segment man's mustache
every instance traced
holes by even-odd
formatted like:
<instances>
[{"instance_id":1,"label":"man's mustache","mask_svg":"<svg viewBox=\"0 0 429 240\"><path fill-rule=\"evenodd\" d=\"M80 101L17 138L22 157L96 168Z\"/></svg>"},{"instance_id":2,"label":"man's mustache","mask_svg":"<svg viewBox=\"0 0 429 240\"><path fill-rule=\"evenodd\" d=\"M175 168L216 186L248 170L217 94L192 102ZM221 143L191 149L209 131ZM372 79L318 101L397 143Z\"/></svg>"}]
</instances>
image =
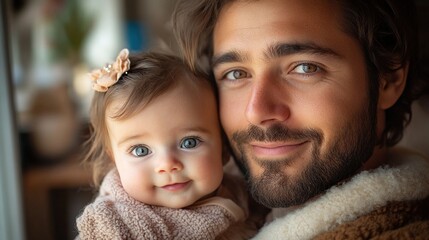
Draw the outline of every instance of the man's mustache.
<instances>
[{"instance_id":1,"label":"man's mustache","mask_svg":"<svg viewBox=\"0 0 429 240\"><path fill-rule=\"evenodd\" d=\"M316 141L319 145L323 139L323 133L320 131L312 128L299 130L297 129L291 129L283 125L279 124L275 124L266 129L263 129L259 127L254 125L250 125L246 130L235 132L232 136L232 141L233 141L239 144L248 143L252 141L267 142L281 141L302 140L306 140L310 139Z\"/></svg>"}]
</instances>

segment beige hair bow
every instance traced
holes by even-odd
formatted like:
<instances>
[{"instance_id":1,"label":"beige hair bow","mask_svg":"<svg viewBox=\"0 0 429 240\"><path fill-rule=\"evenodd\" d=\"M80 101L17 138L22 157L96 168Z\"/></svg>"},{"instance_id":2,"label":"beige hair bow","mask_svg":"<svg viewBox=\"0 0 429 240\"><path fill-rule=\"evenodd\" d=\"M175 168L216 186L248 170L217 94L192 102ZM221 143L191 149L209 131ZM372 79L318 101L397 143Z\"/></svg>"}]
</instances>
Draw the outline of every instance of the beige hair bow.
<instances>
[{"instance_id":1,"label":"beige hair bow","mask_svg":"<svg viewBox=\"0 0 429 240\"><path fill-rule=\"evenodd\" d=\"M94 70L89 74L93 84L93 89L99 92L106 92L110 86L114 85L118 81L121 76L129 70L130 66L129 53L128 49L121 50L114 63L108 65L100 69Z\"/></svg>"}]
</instances>

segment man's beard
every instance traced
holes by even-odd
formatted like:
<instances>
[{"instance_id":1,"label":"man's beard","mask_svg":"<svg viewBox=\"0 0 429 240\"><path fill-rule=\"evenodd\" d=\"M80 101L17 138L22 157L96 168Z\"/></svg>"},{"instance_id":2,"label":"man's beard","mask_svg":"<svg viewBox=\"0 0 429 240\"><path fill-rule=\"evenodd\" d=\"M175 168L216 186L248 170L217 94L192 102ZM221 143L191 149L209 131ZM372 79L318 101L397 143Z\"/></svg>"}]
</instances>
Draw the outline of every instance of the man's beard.
<instances>
[{"instance_id":1,"label":"man's beard","mask_svg":"<svg viewBox=\"0 0 429 240\"><path fill-rule=\"evenodd\" d=\"M260 203L268 207L287 207L301 204L332 186L354 174L372 154L376 141L376 116L375 109L369 107L362 110L353 120L339 130L337 137L324 153L321 152L321 146L324 140L323 132L315 129L307 129L301 130L291 129L279 124L273 125L265 130L253 125L244 131L235 132L232 137L233 147L235 157L245 174L252 196ZM308 165L296 177L292 178L282 171L292 162L298 159L289 159L271 160L257 159L246 154L244 146L251 141L269 142L274 141L292 141L312 141L311 158ZM260 176L252 176L249 171L249 161L254 161L264 170Z\"/></svg>"}]
</instances>

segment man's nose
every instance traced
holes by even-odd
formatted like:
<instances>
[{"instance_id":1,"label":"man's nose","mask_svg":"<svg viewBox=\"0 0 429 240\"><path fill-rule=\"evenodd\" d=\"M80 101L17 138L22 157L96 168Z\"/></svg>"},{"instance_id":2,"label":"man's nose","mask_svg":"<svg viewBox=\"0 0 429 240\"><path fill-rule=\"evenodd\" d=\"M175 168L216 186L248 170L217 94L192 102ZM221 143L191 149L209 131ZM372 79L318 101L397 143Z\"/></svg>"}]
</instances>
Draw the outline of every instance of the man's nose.
<instances>
[{"instance_id":1,"label":"man's nose","mask_svg":"<svg viewBox=\"0 0 429 240\"><path fill-rule=\"evenodd\" d=\"M269 125L276 122L285 122L290 116L289 98L290 97L285 86L282 86L282 83L268 75L266 75L256 79L252 83L250 96L248 100L245 113L248 121L252 124L258 126Z\"/></svg>"},{"instance_id":2,"label":"man's nose","mask_svg":"<svg viewBox=\"0 0 429 240\"><path fill-rule=\"evenodd\" d=\"M183 169L183 165L181 161L171 154L164 154L163 156L158 159L156 164L155 171L157 173L168 173L180 171Z\"/></svg>"}]
</instances>

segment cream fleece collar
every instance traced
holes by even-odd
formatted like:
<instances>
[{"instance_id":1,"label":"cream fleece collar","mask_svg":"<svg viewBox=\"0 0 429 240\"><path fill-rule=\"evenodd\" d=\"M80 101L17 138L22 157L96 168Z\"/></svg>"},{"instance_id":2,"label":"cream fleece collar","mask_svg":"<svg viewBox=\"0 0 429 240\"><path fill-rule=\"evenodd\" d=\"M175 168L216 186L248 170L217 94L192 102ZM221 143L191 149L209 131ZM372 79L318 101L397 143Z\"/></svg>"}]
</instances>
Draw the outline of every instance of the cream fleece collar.
<instances>
[{"instance_id":1,"label":"cream fleece collar","mask_svg":"<svg viewBox=\"0 0 429 240\"><path fill-rule=\"evenodd\" d=\"M311 239L319 234L328 230L345 222L351 221L362 215L370 212L378 207L384 206L390 201L403 201L419 199L423 199L429 195L429 161L419 154L401 149L393 149L389 151L389 161L388 166L384 166L371 171L364 171L355 176L349 181L341 185L330 188L325 194L313 201L308 203L297 209L292 210L286 215L277 219L263 227L254 239L297 239L301 240L306 239ZM274 209L273 212L282 211L282 209Z\"/></svg>"}]
</instances>

